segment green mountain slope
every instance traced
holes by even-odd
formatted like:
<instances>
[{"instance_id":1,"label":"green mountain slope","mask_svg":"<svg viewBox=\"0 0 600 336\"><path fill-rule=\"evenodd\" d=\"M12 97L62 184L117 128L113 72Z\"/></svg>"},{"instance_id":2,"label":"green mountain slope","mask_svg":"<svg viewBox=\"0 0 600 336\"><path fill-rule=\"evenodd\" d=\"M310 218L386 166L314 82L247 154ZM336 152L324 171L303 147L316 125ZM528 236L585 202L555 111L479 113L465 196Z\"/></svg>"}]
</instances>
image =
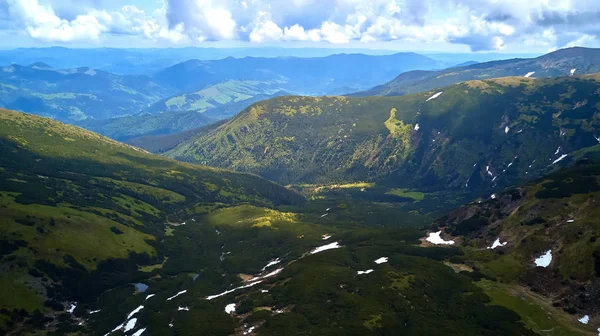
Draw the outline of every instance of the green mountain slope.
<instances>
[{"instance_id":1,"label":"green mountain slope","mask_svg":"<svg viewBox=\"0 0 600 336\"><path fill-rule=\"evenodd\" d=\"M568 162L571 151L598 144L600 116L596 107L600 101L598 75L552 79L504 78L463 83L425 93L400 97L377 97L357 98L335 97L283 97L257 103L216 129L189 140L168 152L168 156L181 160L255 173L281 183L320 183L375 182L379 185L435 191L450 189L472 191L479 191L533 177L550 170L557 164Z\"/></svg>"},{"instance_id":2,"label":"green mountain slope","mask_svg":"<svg viewBox=\"0 0 600 336\"><path fill-rule=\"evenodd\" d=\"M533 59L516 59L487 62L461 67L455 67L437 71L412 71L400 74L394 80L366 91L353 94L351 96L388 96L410 94L422 92L468 80L479 80L510 76L524 76L531 73L531 77L540 78L572 75L587 74L600 72L600 49L583 48L578 47L559 50Z\"/></svg>"},{"instance_id":3,"label":"green mountain slope","mask_svg":"<svg viewBox=\"0 0 600 336\"><path fill-rule=\"evenodd\" d=\"M570 319L575 320L588 315L592 325L598 325L600 282L600 244L597 239L600 234L600 203L600 146L596 146L584 156L575 166L552 174L541 179L496 195L488 201L469 204L438 220L438 224L446 233L446 239L453 235L465 249L465 260L488 277L513 286L523 286L544 297L548 303L571 314ZM536 260L546 254L547 263L536 267ZM490 249L496 239L503 245ZM488 290L501 288L493 286Z\"/></svg>"},{"instance_id":4,"label":"green mountain slope","mask_svg":"<svg viewBox=\"0 0 600 336\"><path fill-rule=\"evenodd\" d=\"M167 98L154 104L148 108L148 112L183 111L189 111L204 112L225 105L245 101L259 95L271 95L281 90L285 82L284 80L263 81L241 80L228 80L195 92L182 94Z\"/></svg>"},{"instance_id":5,"label":"green mountain slope","mask_svg":"<svg viewBox=\"0 0 600 336\"><path fill-rule=\"evenodd\" d=\"M163 87L145 76L123 76L85 67L81 68L61 70L53 69L43 64L36 64L29 66L12 65L0 68L0 106L11 109L24 111L53 118L58 120L71 122L88 118L102 119L138 113L151 104L174 93L172 89Z\"/></svg>"},{"instance_id":6,"label":"green mountain slope","mask_svg":"<svg viewBox=\"0 0 600 336\"><path fill-rule=\"evenodd\" d=\"M187 209L248 203L261 206L302 202L302 196L255 176L180 163L150 154L137 148L122 144L76 127L40 117L6 110L0 110L0 259L2 265L0 299L0 328L20 326L24 319L32 323L46 323L35 312L63 311L65 302L93 302L103 291L146 277L138 271L138 266L154 264L163 260L164 248L159 243L169 231L167 223L180 220L179 213Z\"/></svg>"}]
</instances>

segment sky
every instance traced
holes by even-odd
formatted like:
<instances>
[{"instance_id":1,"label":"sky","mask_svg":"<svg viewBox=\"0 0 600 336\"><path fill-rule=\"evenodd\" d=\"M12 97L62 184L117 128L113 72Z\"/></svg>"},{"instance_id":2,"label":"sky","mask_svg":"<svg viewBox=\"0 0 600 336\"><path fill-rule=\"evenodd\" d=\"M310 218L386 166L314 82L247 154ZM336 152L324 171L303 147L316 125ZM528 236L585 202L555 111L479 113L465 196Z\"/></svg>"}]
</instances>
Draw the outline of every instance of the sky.
<instances>
[{"instance_id":1,"label":"sky","mask_svg":"<svg viewBox=\"0 0 600 336\"><path fill-rule=\"evenodd\" d=\"M263 46L361 48L452 52L497 52L542 53L573 46L600 47L600 0L595 0L0 0L0 48L60 46L73 47L180 47L188 46L208 47L259 47Z\"/></svg>"}]
</instances>

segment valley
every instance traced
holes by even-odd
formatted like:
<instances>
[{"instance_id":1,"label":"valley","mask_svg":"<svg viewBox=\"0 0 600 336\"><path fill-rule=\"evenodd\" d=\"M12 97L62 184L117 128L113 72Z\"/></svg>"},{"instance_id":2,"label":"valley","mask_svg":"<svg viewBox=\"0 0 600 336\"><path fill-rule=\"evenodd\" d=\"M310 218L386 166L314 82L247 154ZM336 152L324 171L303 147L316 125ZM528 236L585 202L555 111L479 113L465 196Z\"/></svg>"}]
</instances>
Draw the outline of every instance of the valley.
<instances>
[{"instance_id":1,"label":"valley","mask_svg":"<svg viewBox=\"0 0 600 336\"><path fill-rule=\"evenodd\" d=\"M597 335L600 331L600 221L600 86L598 49L567 48L536 58L450 64L414 53L383 55L338 54L320 57L256 57L212 59L176 59L123 50L121 54L148 65L150 73L124 63L102 65L123 74L88 68L54 69L40 61L29 66L11 65L0 69L0 109L0 333L8 335L425 335Z\"/></svg>"}]
</instances>

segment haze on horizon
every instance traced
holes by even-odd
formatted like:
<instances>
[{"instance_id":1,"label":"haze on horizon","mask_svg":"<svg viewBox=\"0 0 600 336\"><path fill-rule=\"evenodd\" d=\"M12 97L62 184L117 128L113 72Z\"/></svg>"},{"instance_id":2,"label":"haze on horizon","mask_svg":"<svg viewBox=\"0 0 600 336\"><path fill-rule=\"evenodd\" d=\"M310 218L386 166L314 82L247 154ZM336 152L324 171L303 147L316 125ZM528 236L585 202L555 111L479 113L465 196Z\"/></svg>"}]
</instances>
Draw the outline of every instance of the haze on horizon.
<instances>
[{"instance_id":1,"label":"haze on horizon","mask_svg":"<svg viewBox=\"0 0 600 336\"><path fill-rule=\"evenodd\" d=\"M294 47L382 49L439 52L490 52L539 54L571 46L600 47L600 5L597 1L549 0L518 1L476 0L296 0L289 1L273 0L128 0L120 1L98 0L0 0L0 48L64 46L73 48L88 47L146 48L151 47Z\"/></svg>"}]
</instances>

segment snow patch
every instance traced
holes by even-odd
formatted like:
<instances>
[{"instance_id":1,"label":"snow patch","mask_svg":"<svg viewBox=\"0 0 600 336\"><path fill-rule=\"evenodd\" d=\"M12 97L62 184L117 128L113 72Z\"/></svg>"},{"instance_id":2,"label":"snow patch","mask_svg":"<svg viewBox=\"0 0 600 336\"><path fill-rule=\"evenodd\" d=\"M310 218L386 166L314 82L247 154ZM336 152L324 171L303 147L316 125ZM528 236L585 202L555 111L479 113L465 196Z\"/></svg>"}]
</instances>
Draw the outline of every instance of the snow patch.
<instances>
[{"instance_id":1,"label":"snow patch","mask_svg":"<svg viewBox=\"0 0 600 336\"><path fill-rule=\"evenodd\" d=\"M570 75L573 76L576 71L576 68L574 68L570 70Z\"/></svg>"},{"instance_id":2,"label":"snow patch","mask_svg":"<svg viewBox=\"0 0 600 336\"><path fill-rule=\"evenodd\" d=\"M236 308L236 304L234 303L233 303L226 305L225 310L225 311L227 314L231 314L235 312Z\"/></svg>"},{"instance_id":3,"label":"snow patch","mask_svg":"<svg viewBox=\"0 0 600 336\"><path fill-rule=\"evenodd\" d=\"M262 280L254 282L241 286L226 291L219 294L214 295L206 297L206 300L211 300L228 294L238 290L254 286L262 282Z\"/></svg>"},{"instance_id":4,"label":"snow patch","mask_svg":"<svg viewBox=\"0 0 600 336\"><path fill-rule=\"evenodd\" d=\"M310 254L314 254L327 250L340 248L341 247L338 242L333 242L335 243L332 243L322 246L316 248L311 251Z\"/></svg>"},{"instance_id":5,"label":"snow patch","mask_svg":"<svg viewBox=\"0 0 600 336\"><path fill-rule=\"evenodd\" d=\"M444 92L438 92L436 93L427 99L426 102L437 98Z\"/></svg>"},{"instance_id":6,"label":"snow patch","mask_svg":"<svg viewBox=\"0 0 600 336\"><path fill-rule=\"evenodd\" d=\"M451 245L455 244L455 242L451 240L447 241L443 240L441 236L442 231L441 230L437 232L430 232L428 237L425 240L433 244L440 245Z\"/></svg>"},{"instance_id":7,"label":"snow patch","mask_svg":"<svg viewBox=\"0 0 600 336\"><path fill-rule=\"evenodd\" d=\"M573 219L569 219L571 220L567 220L567 223L572 223L576 221Z\"/></svg>"},{"instance_id":8,"label":"snow patch","mask_svg":"<svg viewBox=\"0 0 600 336\"><path fill-rule=\"evenodd\" d=\"M529 72L525 75L524 76L525 78L529 78L530 77L534 74L536 73L534 72Z\"/></svg>"},{"instance_id":9,"label":"snow patch","mask_svg":"<svg viewBox=\"0 0 600 336\"><path fill-rule=\"evenodd\" d=\"M382 257L380 258L375 260L374 262L377 264L387 263L388 261L388 257Z\"/></svg>"},{"instance_id":10,"label":"snow patch","mask_svg":"<svg viewBox=\"0 0 600 336\"><path fill-rule=\"evenodd\" d=\"M154 294L151 294L147 295L147 296L144 301L145 301L154 296L156 295Z\"/></svg>"},{"instance_id":11,"label":"snow patch","mask_svg":"<svg viewBox=\"0 0 600 336\"><path fill-rule=\"evenodd\" d=\"M365 271L357 271L357 274L360 275L364 274L368 274L374 271L373 269L369 269Z\"/></svg>"},{"instance_id":12,"label":"snow patch","mask_svg":"<svg viewBox=\"0 0 600 336\"><path fill-rule=\"evenodd\" d=\"M187 307L184 307L178 306L178 311L188 311L190 310L189 307L185 306Z\"/></svg>"},{"instance_id":13,"label":"snow patch","mask_svg":"<svg viewBox=\"0 0 600 336\"><path fill-rule=\"evenodd\" d=\"M99 312L102 310L92 310L94 311L90 311L89 314L94 314Z\"/></svg>"},{"instance_id":14,"label":"snow patch","mask_svg":"<svg viewBox=\"0 0 600 336\"><path fill-rule=\"evenodd\" d=\"M510 130L510 129L507 125L504 130L505 134L507 134Z\"/></svg>"},{"instance_id":15,"label":"snow patch","mask_svg":"<svg viewBox=\"0 0 600 336\"><path fill-rule=\"evenodd\" d=\"M578 319L579 322L583 324L588 324L590 319L588 314L582 317L583 318Z\"/></svg>"},{"instance_id":16,"label":"snow patch","mask_svg":"<svg viewBox=\"0 0 600 336\"><path fill-rule=\"evenodd\" d=\"M497 198L496 194L492 194L490 197L490 199L496 199Z\"/></svg>"},{"instance_id":17,"label":"snow patch","mask_svg":"<svg viewBox=\"0 0 600 336\"><path fill-rule=\"evenodd\" d=\"M420 125L418 123L414 126L414 130L417 131L420 129Z\"/></svg>"},{"instance_id":18,"label":"snow patch","mask_svg":"<svg viewBox=\"0 0 600 336\"><path fill-rule=\"evenodd\" d=\"M331 236L329 235L323 235L322 238L322 240L327 240L331 238Z\"/></svg>"},{"instance_id":19,"label":"snow patch","mask_svg":"<svg viewBox=\"0 0 600 336\"><path fill-rule=\"evenodd\" d=\"M562 155L558 158L559 159L554 160L552 164L555 164L561 161L568 156L568 154L564 154Z\"/></svg>"},{"instance_id":20,"label":"snow patch","mask_svg":"<svg viewBox=\"0 0 600 336\"><path fill-rule=\"evenodd\" d=\"M69 307L66 311L69 313L73 313L77 306L76 303L70 303Z\"/></svg>"},{"instance_id":21,"label":"snow patch","mask_svg":"<svg viewBox=\"0 0 600 336\"><path fill-rule=\"evenodd\" d=\"M548 250L545 254L537 258L535 261L536 266L545 268L549 266L552 260L552 251L550 250Z\"/></svg>"},{"instance_id":22,"label":"snow patch","mask_svg":"<svg viewBox=\"0 0 600 336\"><path fill-rule=\"evenodd\" d=\"M321 218L323 218L329 215L328 214L328 213L321 215Z\"/></svg>"},{"instance_id":23,"label":"snow patch","mask_svg":"<svg viewBox=\"0 0 600 336\"><path fill-rule=\"evenodd\" d=\"M134 336L140 336L146 329L147 328L142 328L144 329L141 329L137 331L133 334L131 335Z\"/></svg>"},{"instance_id":24,"label":"snow patch","mask_svg":"<svg viewBox=\"0 0 600 336\"><path fill-rule=\"evenodd\" d=\"M554 155L560 154L559 153L561 149L561 146L559 146L555 152Z\"/></svg>"},{"instance_id":25,"label":"snow patch","mask_svg":"<svg viewBox=\"0 0 600 336\"><path fill-rule=\"evenodd\" d=\"M188 290L183 290L179 292L178 293L171 297L167 298L167 301L169 301L181 295L186 293L187 291Z\"/></svg>"},{"instance_id":26,"label":"snow patch","mask_svg":"<svg viewBox=\"0 0 600 336\"><path fill-rule=\"evenodd\" d=\"M266 265L262 268L262 271L264 271L268 268L281 262L282 261L278 258L275 259L271 261Z\"/></svg>"},{"instance_id":27,"label":"snow patch","mask_svg":"<svg viewBox=\"0 0 600 336\"><path fill-rule=\"evenodd\" d=\"M252 333L256 327L257 326L253 326L249 328L243 332L243 335L248 335Z\"/></svg>"},{"instance_id":28,"label":"snow patch","mask_svg":"<svg viewBox=\"0 0 600 336\"><path fill-rule=\"evenodd\" d=\"M144 308L144 307L145 306L141 305L135 309L131 312L130 313L127 317L127 319L129 319Z\"/></svg>"},{"instance_id":29,"label":"snow patch","mask_svg":"<svg viewBox=\"0 0 600 336\"><path fill-rule=\"evenodd\" d=\"M124 327L124 331L127 332L131 330L135 327L137 320L137 318L132 318L134 319L129 320Z\"/></svg>"},{"instance_id":30,"label":"snow patch","mask_svg":"<svg viewBox=\"0 0 600 336\"><path fill-rule=\"evenodd\" d=\"M502 243L500 242L500 238L497 238L490 247L487 247L487 249L494 249L498 247L502 247L507 245L507 242Z\"/></svg>"}]
</instances>

